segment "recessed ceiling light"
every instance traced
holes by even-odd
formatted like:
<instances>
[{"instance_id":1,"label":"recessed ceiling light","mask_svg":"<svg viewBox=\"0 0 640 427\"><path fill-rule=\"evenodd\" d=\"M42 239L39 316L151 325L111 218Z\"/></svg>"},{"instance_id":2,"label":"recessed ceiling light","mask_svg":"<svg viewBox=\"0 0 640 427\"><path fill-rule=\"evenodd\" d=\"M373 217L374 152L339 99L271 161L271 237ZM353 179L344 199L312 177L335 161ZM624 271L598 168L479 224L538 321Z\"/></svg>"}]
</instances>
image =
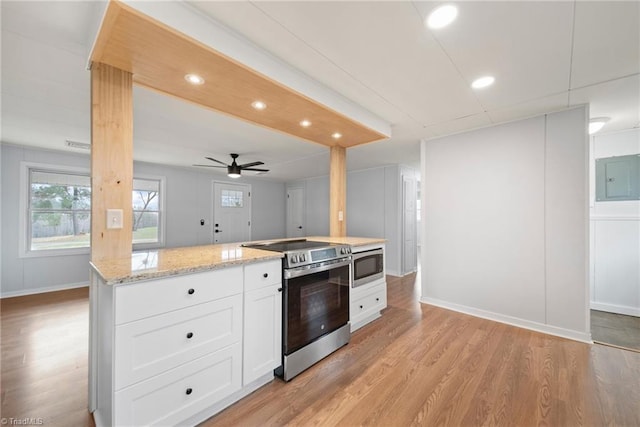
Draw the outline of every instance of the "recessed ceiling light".
<instances>
[{"instance_id":1,"label":"recessed ceiling light","mask_svg":"<svg viewBox=\"0 0 640 427\"><path fill-rule=\"evenodd\" d=\"M204 84L205 80L200 76L199 75L190 73L191 74L186 74L184 77L186 81L194 85L200 85Z\"/></svg>"},{"instance_id":2,"label":"recessed ceiling light","mask_svg":"<svg viewBox=\"0 0 640 427\"><path fill-rule=\"evenodd\" d=\"M342 137L342 134L341 134L337 132L336 132L331 135L333 139L338 139Z\"/></svg>"},{"instance_id":3,"label":"recessed ceiling light","mask_svg":"<svg viewBox=\"0 0 640 427\"><path fill-rule=\"evenodd\" d=\"M250 105L255 109L260 110L264 110L266 107L266 103L265 103L261 101L255 101Z\"/></svg>"},{"instance_id":4,"label":"recessed ceiling light","mask_svg":"<svg viewBox=\"0 0 640 427\"><path fill-rule=\"evenodd\" d=\"M491 76L484 76L473 81L471 85L473 89L478 89L487 87L493 84L495 80L495 78Z\"/></svg>"},{"instance_id":5,"label":"recessed ceiling light","mask_svg":"<svg viewBox=\"0 0 640 427\"><path fill-rule=\"evenodd\" d=\"M305 119L300 122L300 126L304 127L308 127L311 126L312 123L308 120Z\"/></svg>"},{"instance_id":6,"label":"recessed ceiling light","mask_svg":"<svg viewBox=\"0 0 640 427\"><path fill-rule=\"evenodd\" d=\"M594 118L589 121L588 132L590 135L595 133L601 130L606 123L610 120L608 117L596 117L598 118Z\"/></svg>"},{"instance_id":7,"label":"recessed ceiling light","mask_svg":"<svg viewBox=\"0 0 640 427\"><path fill-rule=\"evenodd\" d=\"M433 10L428 16L426 20L426 24L429 28L433 29L437 29L442 28L448 25L456 19L458 11L456 7L452 5L443 5Z\"/></svg>"}]
</instances>

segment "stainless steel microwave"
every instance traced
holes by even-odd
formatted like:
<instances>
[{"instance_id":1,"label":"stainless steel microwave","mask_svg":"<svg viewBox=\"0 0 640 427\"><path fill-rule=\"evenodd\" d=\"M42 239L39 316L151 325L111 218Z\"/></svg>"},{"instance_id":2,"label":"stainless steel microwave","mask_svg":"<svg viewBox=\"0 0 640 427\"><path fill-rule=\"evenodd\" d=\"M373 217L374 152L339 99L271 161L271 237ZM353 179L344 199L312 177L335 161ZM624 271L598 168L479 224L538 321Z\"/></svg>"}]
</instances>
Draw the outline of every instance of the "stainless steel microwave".
<instances>
[{"instance_id":1,"label":"stainless steel microwave","mask_svg":"<svg viewBox=\"0 0 640 427\"><path fill-rule=\"evenodd\" d=\"M384 277L384 268L383 249L375 249L352 254L353 263L352 276L352 287L358 287Z\"/></svg>"}]
</instances>

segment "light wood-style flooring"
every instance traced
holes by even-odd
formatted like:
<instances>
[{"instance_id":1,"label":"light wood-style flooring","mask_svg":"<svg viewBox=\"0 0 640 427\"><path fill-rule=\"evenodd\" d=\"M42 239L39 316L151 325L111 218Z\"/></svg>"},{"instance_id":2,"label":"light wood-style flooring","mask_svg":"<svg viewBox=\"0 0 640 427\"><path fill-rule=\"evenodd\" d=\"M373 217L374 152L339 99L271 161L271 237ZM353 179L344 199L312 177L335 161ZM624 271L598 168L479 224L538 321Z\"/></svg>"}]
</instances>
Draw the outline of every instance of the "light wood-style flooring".
<instances>
[{"instance_id":1,"label":"light wood-style flooring","mask_svg":"<svg viewBox=\"0 0 640 427\"><path fill-rule=\"evenodd\" d=\"M600 345L590 345L533 332L418 303L418 290L415 274L402 279L389 277L388 306L382 318L356 332L348 345L287 383L276 380L207 421L203 426L342 425L408 426L413 425L494 425L517 426L539 425L562 426L640 425L640 354ZM93 426L93 421L87 411L87 348L88 312L87 289L80 289L42 295L2 300L2 417L41 417L47 426Z\"/></svg>"}]
</instances>

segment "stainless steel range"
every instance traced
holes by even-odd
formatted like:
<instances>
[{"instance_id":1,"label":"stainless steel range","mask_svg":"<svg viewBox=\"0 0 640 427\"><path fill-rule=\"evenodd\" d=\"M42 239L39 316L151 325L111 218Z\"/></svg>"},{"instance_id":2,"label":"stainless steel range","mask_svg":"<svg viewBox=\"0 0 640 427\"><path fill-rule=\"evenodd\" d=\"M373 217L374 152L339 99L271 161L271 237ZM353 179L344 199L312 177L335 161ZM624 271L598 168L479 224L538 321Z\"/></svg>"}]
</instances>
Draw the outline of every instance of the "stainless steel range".
<instances>
[{"instance_id":1,"label":"stainless steel range","mask_svg":"<svg viewBox=\"0 0 640 427\"><path fill-rule=\"evenodd\" d=\"M283 353L282 364L274 373L288 381L315 363L349 342L350 336L349 313L349 289L351 281L351 247L347 245L301 240L292 240L281 242L245 245L249 247L284 253L283 264Z\"/></svg>"}]
</instances>

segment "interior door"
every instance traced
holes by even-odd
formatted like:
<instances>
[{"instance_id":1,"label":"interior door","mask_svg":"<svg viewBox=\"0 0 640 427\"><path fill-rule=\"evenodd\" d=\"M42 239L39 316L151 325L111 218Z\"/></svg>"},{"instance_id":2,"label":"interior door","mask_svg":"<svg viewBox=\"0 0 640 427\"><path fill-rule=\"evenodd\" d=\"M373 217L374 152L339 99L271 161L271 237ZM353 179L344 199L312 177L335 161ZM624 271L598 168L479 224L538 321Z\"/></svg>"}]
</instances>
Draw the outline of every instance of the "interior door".
<instances>
[{"instance_id":1,"label":"interior door","mask_svg":"<svg viewBox=\"0 0 640 427\"><path fill-rule=\"evenodd\" d=\"M306 235L304 224L304 188L300 187L287 189L287 237L302 237Z\"/></svg>"},{"instance_id":2,"label":"interior door","mask_svg":"<svg viewBox=\"0 0 640 427\"><path fill-rule=\"evenodd\" d=\"M240 184L224 183L214 182L213 233L213 243L220 243L243 242L251 240L251 187L246 184Z\"/></svg>"},{"instance_id":3,"label":"interior door","mask_svg":"<svg viewBox=\"0 0 640 427\"><path fill-rule=\"evenodd\" d=\"M417 196L416 189L416 180L403 176L403 229L403 274L415 271L417 267L417 242L416 219L417 214L416 207L416 200Z\"/></svg>"}]
</instances>

